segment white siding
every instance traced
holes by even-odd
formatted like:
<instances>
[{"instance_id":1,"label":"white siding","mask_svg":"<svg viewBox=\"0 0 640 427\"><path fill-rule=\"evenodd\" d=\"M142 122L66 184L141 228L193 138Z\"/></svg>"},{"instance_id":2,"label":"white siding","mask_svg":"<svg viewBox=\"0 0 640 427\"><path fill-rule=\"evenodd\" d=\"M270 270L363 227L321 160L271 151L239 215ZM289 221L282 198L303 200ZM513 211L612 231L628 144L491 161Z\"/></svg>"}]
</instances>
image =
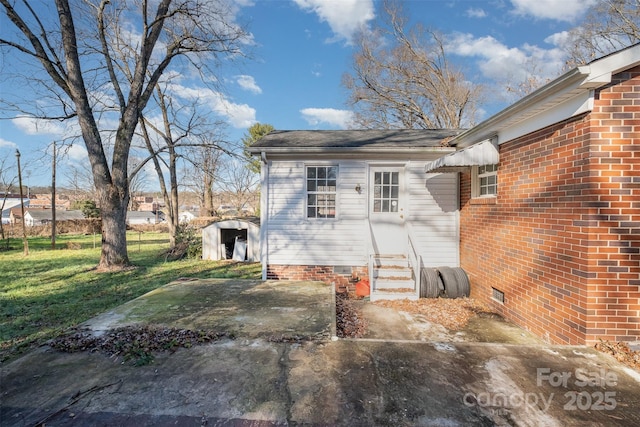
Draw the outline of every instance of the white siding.
<instances>
[{"instance_id":1,"label":"white siding","mask_svg":"<svg viewBox=\"0 0 640 427\"><path fill-rule=\"evenodd\" d=\"M308 165L338 165L337 214L336 219L306 219L305 163L301 161L272 161L269 170L268 203L269 223L268 232L269 264L302 265L335 265L354 266L366 264L367 256L364 237L366 208L366 191L359 195L355 190L356 184L365 182L367 165L363 162L309 162Z\"/></svg>"},{"instance_id":2,"label":"white siding","mask_svg":"<svg viewBox=\"0 0 640 427\"><path fill-rule=\"evenodd\" d=\"M268 254L268 263L275 265L330 265L357 266L366 265L368 254L369 227L367 221L368 199L368 165L366 161L344 160L332 162L269 161L268 178L266 201L269 206L263 208L270 218L263 218L263 228L268 220L268 226L264 229ZM408 162L406 168L407 214L415 242L426 266L458 265L457 198L458 179L456 174L426 174L424 170L425 162ZM337 214L336 219L306 219L305 165L338 165ZM359 183L362 189L359 194L355 189Z\"/></svg>"},{"instance_id":3,"label":"white siding","mask_svg":"<svg viewBox=\"0 0 640 427\"><path fill-rule=\"evenodd\" d=\"M458 251L459 244L458 221L458 177L456 173L431 174L425 174L425 163L410 163L407 168L409 199L409 206L408 219L412 233L412 237L423 260L425 266L429 267L446 266L457 266L459 262Z\"/></svg>"}]
</instances>

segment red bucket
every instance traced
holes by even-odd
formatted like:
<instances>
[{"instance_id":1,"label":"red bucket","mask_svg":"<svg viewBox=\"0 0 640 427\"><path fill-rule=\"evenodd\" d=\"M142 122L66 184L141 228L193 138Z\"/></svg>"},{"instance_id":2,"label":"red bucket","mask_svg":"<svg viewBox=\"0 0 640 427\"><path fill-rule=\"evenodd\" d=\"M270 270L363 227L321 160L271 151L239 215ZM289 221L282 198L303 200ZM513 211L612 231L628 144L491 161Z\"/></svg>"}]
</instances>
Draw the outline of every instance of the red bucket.
<instances>
[{"instance_id":1,"label":"red bucket","mask_svg":"<svg viewBox=\"0 0 640 427\"><path fill-rule=\"evenodd\" d=\"M361 280L357 282L355 286L356 290L356 295L358 296L365 297L370 295L370 285L368 280Z\"/></svg>"}]
</instances>

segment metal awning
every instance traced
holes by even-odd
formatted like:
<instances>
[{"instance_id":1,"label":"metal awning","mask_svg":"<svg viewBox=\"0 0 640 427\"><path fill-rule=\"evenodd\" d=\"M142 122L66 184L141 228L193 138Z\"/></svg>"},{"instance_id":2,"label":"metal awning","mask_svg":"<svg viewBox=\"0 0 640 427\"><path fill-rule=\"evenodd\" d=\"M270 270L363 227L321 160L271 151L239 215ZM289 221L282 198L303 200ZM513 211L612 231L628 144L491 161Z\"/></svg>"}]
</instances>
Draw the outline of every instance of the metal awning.
<instances>
[{"instance_id":1,"label":"metal awning","mask_svg":"<svg viewBox=\"0 0 640 427\"><path fill-rule=\"evenodd\" d=\"M428 173L445 172L460 172L468 170L472 166L490 165L499 163L499 156L498 147L490 140L485 140L481 142L462 149L439 158L427 164L424 171Z\"/></svg>"}]
</instances>

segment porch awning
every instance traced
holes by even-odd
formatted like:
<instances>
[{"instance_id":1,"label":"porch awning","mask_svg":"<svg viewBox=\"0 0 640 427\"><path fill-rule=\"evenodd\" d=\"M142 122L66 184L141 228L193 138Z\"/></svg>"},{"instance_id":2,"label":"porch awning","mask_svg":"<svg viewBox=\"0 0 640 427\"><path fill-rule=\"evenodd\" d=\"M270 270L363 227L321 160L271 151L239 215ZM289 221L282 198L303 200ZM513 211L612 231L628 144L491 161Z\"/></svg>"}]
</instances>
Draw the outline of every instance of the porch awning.
<instances>
[{"instance_id":1,"label":"porch awning","mask_svg":"<svg viewBox=\"0 0 640 427\"><path fill-rule=\"evenodd\" d=\"M481 142L462 149L439 158L427 164L424 171L428 173L443 172L458 172L465 171L472 166L479 166L495 164L499 163L499 154L497 146L490 140L485 140Z\"/></svg>"}]
</instances>

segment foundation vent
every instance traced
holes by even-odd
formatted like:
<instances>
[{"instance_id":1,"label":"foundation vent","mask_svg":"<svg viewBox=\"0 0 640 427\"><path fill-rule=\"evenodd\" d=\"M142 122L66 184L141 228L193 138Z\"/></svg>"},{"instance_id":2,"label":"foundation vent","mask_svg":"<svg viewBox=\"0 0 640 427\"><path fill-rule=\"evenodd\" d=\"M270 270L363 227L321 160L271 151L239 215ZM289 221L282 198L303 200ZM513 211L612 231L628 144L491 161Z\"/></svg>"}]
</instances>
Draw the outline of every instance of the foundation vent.
<instances>
[{"instance_id":1,"label":"foundation vent","mask_svg":"<svg viewBox=\"0 0 640 427\"><path fill-rule=\"evenodd\" d=\"M495 288L492 288L492 298L502 304L504 304L504 292L501 291Z\"/></svg>"}]
</instances>

